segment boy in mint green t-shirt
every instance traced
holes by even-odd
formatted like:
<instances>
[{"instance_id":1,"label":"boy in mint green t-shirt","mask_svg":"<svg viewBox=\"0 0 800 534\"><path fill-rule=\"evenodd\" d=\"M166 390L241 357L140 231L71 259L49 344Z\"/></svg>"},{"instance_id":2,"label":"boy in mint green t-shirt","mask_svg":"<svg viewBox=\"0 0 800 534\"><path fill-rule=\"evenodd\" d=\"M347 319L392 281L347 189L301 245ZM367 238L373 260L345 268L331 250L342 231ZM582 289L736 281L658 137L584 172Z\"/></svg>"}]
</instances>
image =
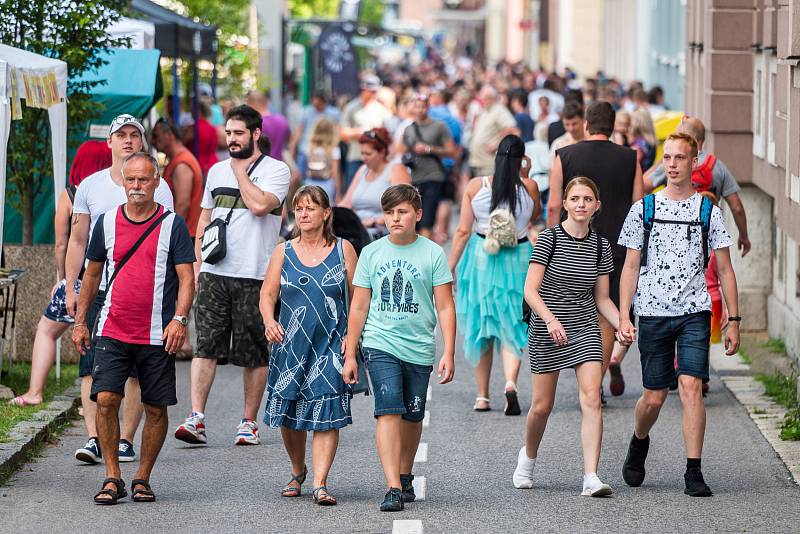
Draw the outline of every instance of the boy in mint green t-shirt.
<instances>
[{"instance_id":1,"label":"boy in mint green t-shirt","mask_svg":"<svg viewBox=\"0 0 800 534\"><path fill-rule=\"evenodd\" d=\"M351 384L357 381L356 349L361 338L365 360L374 391L377 449L387 482L388 489L380 509L384 511L398 511L404 509L404 502L414 501L412 466L421 435L429 377L433 368L436 347L434 333L438 315L444 340L444 351L438 366L439 383L444 384L453 379L456 323L452 289L452 277L443 249L428 239L417 235L415 226L422 216L420 195L414 187L406 184L389 187L380 198L389 235L365 247L359 259L353 281L354 288L348 325L343 373L345 383Z\"/></svg>"}]
</instances>

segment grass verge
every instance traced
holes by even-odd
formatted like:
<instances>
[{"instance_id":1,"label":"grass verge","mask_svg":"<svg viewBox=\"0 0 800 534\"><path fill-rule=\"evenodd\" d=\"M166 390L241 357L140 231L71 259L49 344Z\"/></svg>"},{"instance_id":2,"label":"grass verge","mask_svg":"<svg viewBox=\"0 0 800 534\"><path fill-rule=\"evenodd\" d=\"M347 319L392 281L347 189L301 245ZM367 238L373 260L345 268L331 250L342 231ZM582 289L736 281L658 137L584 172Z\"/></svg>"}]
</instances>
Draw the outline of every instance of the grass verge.
<instances>
[{"instance_id":1,"label":"grass verge","mask_svg":"<svg viewBox=\"0 0 800 534\"><path fill-rule=\"evenodd\" d=\"M780 438L784 440L789 440L796 441L800 440L800 402L797 397L797 375L793 371L789 376L780 372L776 372L772 374L765 374L757 375L755 378L765 386L765 394L770 397L777 403L785 407L787 412L780 426Z\"/></svg>"},{"instance_id":2,"label":"grass verge","mask_svg":"<svg viewBox=\"0 0 800 534\"><path fill-rule=\"evenodd\" d=\"M78 375L78 364L62 364L60 384L56 382L54 369L49 373L44 393L44 400L40 405L28 406L21 408L10 404L6 401L0 401L0 442L7 441L10 430L19 422L31 419L32 415L46 407L53 397L62 393L74 384ZM23 362L13 363L10 373L1 379L0 383L9 387L18 394L25 392L28 387L30 372L30 364Z\"/></svg>"}]
</instances>

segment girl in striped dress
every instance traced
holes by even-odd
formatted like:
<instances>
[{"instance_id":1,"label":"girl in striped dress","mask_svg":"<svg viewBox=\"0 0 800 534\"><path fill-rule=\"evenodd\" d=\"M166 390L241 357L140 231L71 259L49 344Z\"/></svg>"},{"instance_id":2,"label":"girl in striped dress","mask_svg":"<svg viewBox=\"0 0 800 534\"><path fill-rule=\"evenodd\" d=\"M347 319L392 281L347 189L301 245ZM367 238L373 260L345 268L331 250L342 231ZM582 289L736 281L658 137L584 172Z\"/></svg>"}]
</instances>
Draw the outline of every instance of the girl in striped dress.
<instances>
[{"instance_id":1,"label":"girl in striped dress","mask_svg":"<svg viewBox=\"0 0 800 534\"><path fill-rule=\"evenodd\" d=\"M541 233L534 248L526 280L524 296L533 311L529 331L529 353L533 387L533 402L527 417L525 445L520 449L513 481L515 488L531 488L533 484L533 471L538 450L554 400L560 370L574 367L580 390L579 396L582 414L581 433L584 458L583 496L603 496L612 494L611 488L599 480L597 473L602 435L602 419L600 397L602 374L602 344L597 312L601 313L613 326L618 327L619 311L609 297L609 275L613 270L612 254L609 242L591 229L590 221L600 207L599 191L593 181L585 177L575 177L566 185L563 204L568 216L562 223ZM622 343L629 344L634 340L622 338L618 333L617 338Z\"/></svg>"}]
</instances>

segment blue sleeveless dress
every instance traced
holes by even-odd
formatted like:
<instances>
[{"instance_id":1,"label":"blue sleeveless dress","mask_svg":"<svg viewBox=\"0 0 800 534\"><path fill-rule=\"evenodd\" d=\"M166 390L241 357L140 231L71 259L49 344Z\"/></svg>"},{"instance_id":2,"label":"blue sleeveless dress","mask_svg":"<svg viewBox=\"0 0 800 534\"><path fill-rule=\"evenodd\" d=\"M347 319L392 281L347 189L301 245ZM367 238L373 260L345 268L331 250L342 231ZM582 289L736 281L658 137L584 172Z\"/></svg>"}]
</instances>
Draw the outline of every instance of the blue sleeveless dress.
<instances>
[{"instance_id":1,"label":"blue sleeveless dress","mask_svg":"<svg viewBox=\"0 0 800 534\"><path fill-rule=\"evenodd\" d=\"M290 242L286 242L280 285L281 304L279 322L284 330L284 343L272 345L264 422L275 428L282 426L295 430L323 431L341 428L351 423L350 398L341 374L343 363L341 348L347 321L344 299L346 280L336 246L323 262L311 268L301 263Z\"/></svg>"}]
</instances>

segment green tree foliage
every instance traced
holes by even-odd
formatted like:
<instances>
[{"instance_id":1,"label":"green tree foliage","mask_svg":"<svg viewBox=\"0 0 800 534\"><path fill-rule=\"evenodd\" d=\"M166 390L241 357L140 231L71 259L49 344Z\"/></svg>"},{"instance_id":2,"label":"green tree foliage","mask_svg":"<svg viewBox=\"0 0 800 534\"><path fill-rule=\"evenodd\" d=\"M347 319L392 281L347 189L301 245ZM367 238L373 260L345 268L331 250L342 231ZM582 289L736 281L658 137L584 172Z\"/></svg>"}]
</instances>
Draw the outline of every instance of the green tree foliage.
<instances>
[{"instance_id":1,"label":"green tree foliage","mask_svg":"<svg viewBox=\"0 0 800 534\"><path fill-rule=\"evenodd\" d=\"M250 20L250 0L178 0L161 3L183 15L205 24L217 27L219 84L223 95L240 96L244 93L243 84L255 66L257 58L247 44ZM184 79L189 80L189 69L183 69Z\"/></svg>"},{"instance_id":2,"label":"green tree foliage","mask_svg":"<svg viewBox=\"0 0 800 534\"><path fill-rule=\"evenodd\" d=\"M340 0L288 0L288 6L291 17L296 19L319 18L336 18L338 15Z\"/></svg>"},{"instance_id":3,"label":"green tree foliage","mask_svg":"<svg viewBox=\"0 0 800 534\"><path fill-rule=\"evenodd\" d=\"M288 0L288 6L291 17L296 19L315 18L330 18L334 19L338 17L340 0ZM383 18L384 8L383 0L361 0L359 14L359 22L375 26L380 26Z\"/></svg>"},{"instance_id":4,"label":"green tree foliage","mask_svg":"<svg viewBox=\"0 0 800 534\"><path fill-rule=\"evenodd\" d=\"M381 27L384 13L385 6L382 0L361 0L361 4L359 14L359 22L377 27Z\"/></svg>"},{"instance_id":5,"label":"green tree foliage","mask_svg":"<svg viewBox=\"0 0 800 534\"><path fill-rule=\"evenodd\" d=\"M69 126L71 131L90 120L98 106L90 101L90 94L95 87L105 82L74 82L84 72L97 69L105 62L97 56L100 50L127 45L126 40L109 37L105 29L118 19L128 4L127 0L0 0L0 35L4 44L27 50L38 54L63 60L67 63L69 76L68 90L69 100L67 108ZM23 107L23 119L12 122L8 148L7 171L9 202L23 217L23 244L32 244L34 200L45 182L52 179L52 154L48 114L45 110Z\"/></svg>"}]
</instances>

